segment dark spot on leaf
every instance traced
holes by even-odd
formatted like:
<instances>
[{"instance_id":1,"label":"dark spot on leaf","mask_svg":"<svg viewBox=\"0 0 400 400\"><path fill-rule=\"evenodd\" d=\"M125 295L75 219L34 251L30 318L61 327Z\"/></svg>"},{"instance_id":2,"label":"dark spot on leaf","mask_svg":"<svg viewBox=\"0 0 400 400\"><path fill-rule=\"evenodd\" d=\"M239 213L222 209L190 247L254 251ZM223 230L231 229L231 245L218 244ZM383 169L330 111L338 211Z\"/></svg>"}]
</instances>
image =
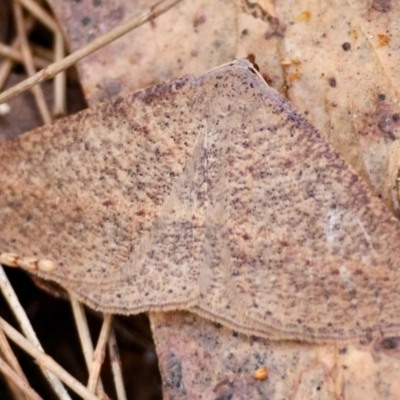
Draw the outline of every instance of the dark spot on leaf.
<instances>
[{"instance_id":1,"label":"dark spot on leaf","mask_svg":"<svg viewBox=\"0 0 400 400\"><path fill-rule=\"evenodd\" d=\"M380 12L387 12L391 10L391 0L374 0L372 4L372 8Z\"/></svg>"},{"instance_id":2,"label":"dark spot on leaf","mask_svg":"<svg viewBox=\"0 0 400 400\"><path fill-rule=\"evenodd\" d=\"M339 270L337 269L333 269L335 270L332 270L331 274L334 275L339 275Z\"/></svg>"},{"instance_id":3,"label":"dark spot on leaf","mask_svg":"<svg viewBox=\"0 0 400 400\"><path fill-rule=\"evenodd\" d=\"M342 49L345 51L349 51L351 48L351 44L348 42L344 42L342 45Z\"/></svg>"},{"instance_id":4,"label":"dark spot on leaf","mask_svg":"<svg viewBox=\"0 0 400 400\"><path fill-rule=\"evenodd\" d=\"M335 88L337 86L337 82L335 78L331 77L328 81L330 86L333 88Z\"/></svg>"},{"instance_id":5,"label":"dark spot on leaf","mask_svg":"<svg viewBox=\"0 0 400 400\"><path fill-rule=\"evenodd\" d=\"M386 133L390 140L394 141L396 140L396 136L394 135L392 131L387 131Z\"/></svg>"},{"instance_id":6,"label":"dark spot on leaf","mask_svg":"<svg viewBox=\"0 0 400 400\"><path fill-rule=\"evenodd\" d=\"M356 269L354 273L356 275L362 275L363 273L364 272L360 269Z\"/></svg>"},{"instance_id":7,"label":"dark spot on leaf","mask_svg":"<svg viewBox=\"0 0 400 400\"><path fill-rule=\"evenodd\" d=\"M194 28L196 28L200 25L206 22L206 17L203 13L203 15L198 16L194 18L193 23Z\"/></svg>"},{"instance_id":8,"label":"dark spot on leaf","mask_svg":"<svg viewBox=\"0 0 400 400\"><path fill-rule=\"evenodd\" d=\"M81 22L83 26L87 26L91 21L91 19L87 16L85 16L81 21Z\"/></svg>"},{"instance_id":9,"label":"dark spot on leaf","mask_svg":"<svg viewBox=\"0 0 400 400\"><path fill-rule=\"evenodd\" d=\"M399 344L399 337L388 337L390 338L386 338L381 341L381 347L386 350L392 350L398 348Z\"/></svg>"}]
</instances>

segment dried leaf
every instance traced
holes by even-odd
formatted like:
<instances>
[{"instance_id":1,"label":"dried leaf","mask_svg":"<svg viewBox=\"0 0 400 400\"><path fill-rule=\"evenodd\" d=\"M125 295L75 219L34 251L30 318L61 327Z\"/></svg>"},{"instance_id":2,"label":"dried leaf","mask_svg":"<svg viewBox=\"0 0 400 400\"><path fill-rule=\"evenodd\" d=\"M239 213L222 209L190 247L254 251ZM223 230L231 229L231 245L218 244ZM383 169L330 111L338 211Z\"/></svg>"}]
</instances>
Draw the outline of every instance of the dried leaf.
<instances>
[{"instance_id":1,"label":"dried leaf","mask_svg":"<svg viewBox=\"0 0 400 400\"><path fill-rule=\"evenodd\" d=\"M396 161L396 168L392 170L389 164L394 165L390 154L398 151L400 140L400 106L398 93L399 81L398 66L400 59L398 25L400 14L400 3L392 1L371 1L337 0L334 7L328 9L319 1L300 1L287 0L277 3L274 11L281 22L285 24L286 30L279 47L282 57L301 60L301 65L292 65L285 68L285 73L288 78L295 73L301 74L300 78L287 83L287 94L293 104L301 111L307 114L308 119L372 188L376 195L380 195L387 205L399 213L398 201L393 201L391 192L399 169ZM306 10L310 11L310 19L305 22L296 22L296 17Z\"/></svg>"},{"instance_id":2,"label":"dried leaf","mask_svg":"<svg viewBox=\"0 0 400 400\"><path fill-rule=\"evenodd\" d=\"M227 62L235 58L236 28L236 6L234 2L223 0L201 0L196 2L184 1L148 24L145 24L86 58L77 64L82 84L88 103L94 105L99 101L118 95L127 94L139 89L146 87L187 74L199 73ZM127 0L111 2L97 1L61 2L50 0L52 8L60 23L65 29L71 50L78 50L106 32L123 23L133 16L153 5L158 1Z\"/></svg>"},{"instance_id":3,"label":"dried leaf","mask_svg":"<svg viewBox=\"0 0 400 400\"><path fill-rule=\"evenodd\" d=\"M319 345L290 341L273 341L242 335L192 314L181 312L155 313L151 321L157 320L157 325L153 324L163 384L163 398L180 400L191 399L218 399L223 398L261 400L269 399L314 400L352 400L356 399L381 400L397 400L400 392L400 384L398 378L400 372L399 353L400 338L393 338L367 343L347 345ZM267 367L269 375L267 380L261 381L254 379L254 374L262 365Z\"/></svg>"},{"instance_id":4,"label":"dried leaf","mask_svg":"<svg viewBox=\"0 0 400 400\"><path fill-rule=\"evenodd\" d=\"M321 342L351 341L400 333L398 248L392 238L400 234L399 224L343 161L286 100L267 86L247 61L238 61L200 76L191 76L146 90L87 111L4 144L0 149L2 176L0 203L0 252L17 253L29 270L40 267L40 259L53 260L57 266L52 272L37 271L41 276L57 281L90 305L103 311L131 314L151 310L189 310L243 332L271 339L291 339Z\"/></svg>"}]
</instances>

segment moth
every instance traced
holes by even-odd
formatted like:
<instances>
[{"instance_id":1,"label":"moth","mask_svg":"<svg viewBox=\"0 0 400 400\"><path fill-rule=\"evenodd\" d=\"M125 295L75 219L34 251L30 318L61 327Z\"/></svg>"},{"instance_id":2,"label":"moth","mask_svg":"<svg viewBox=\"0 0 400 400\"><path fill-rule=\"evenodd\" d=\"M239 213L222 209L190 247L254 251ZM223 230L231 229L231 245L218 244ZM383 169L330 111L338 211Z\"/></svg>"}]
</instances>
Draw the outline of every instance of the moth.
<instances>
[{"instance_id":1,"label":"moth","mask_svg":"<svg viewBox=\"0 0 400 400\"><path fill-rule=\"evenodd\" d=\"M282 96L268 86L248 61L238 60L200 75L186 77L113 100L22 136L0 145L0 260L59 283L91 307L105 312L131 314L147 311L187 310L244 333L277 340L283 339L330 343L400 335L400 252L396 238L400 237L400 224L344 161Z\"/></svg>"}]
</instances>

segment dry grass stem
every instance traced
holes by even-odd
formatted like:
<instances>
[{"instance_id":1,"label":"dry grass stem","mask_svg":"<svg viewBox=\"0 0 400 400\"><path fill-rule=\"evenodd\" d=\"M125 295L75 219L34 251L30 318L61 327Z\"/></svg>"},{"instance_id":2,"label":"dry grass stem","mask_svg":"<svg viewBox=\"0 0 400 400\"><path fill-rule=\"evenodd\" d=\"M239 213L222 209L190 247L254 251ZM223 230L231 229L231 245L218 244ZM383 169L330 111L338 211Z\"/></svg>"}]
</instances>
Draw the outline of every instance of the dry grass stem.
<instances>
[{"instance_id":1,"label":"dry grass stem","mask_svg":"<svg viewBox=\"0 0 400 400\"><path fill-rule=\"evenodd\" d=\"M8 303L18 322L19 323L24 334L35 347L41 351L43 350L26 314L17 297L8 279L2 266L0 264L0 287L4 296ZM43 374L45 375L50 384L62 400L72 400L59 379L48 371L42 369Z\"/></svg>"},{"instance_id":2,"label":"dry grass stem","mask_svg":"<svg viewBox=\"0 0 400 400\"><path fill-rule=\"evenodd\" d=\"M3 319L0 316L0 326L8 337L29 354L38 362L41 368L49 370L81 397L86 400L99 400L99 398L92 393L83 385L72 376L49 356L39 349L34 346L15 329Z\"/></svg>"},{"instance_id":3,"label":"dry grass stem","mask_svg":"<svg viewBox=\"0 0 400 400\"><path fill-rule=\"evenodd\" d=\"M89 330L83 306L76 298L72 293L69 293L70 301L81 344L82 346L83 353L88 369L90 369L94 352Z\"/></svg>"},{"instance_id":4,"label":"dry grass stem","mask_svg":"<svg viewBox=\"0 0 400 400\"><path fill-rule=\"evenodd\" d=\"M27 383L28 383L28 381L20 366L18 361L8 342L8 341L2 329L0 329L0 348L3 355L7 362L11 367L19 376L19 377Z\"/></svg>"},{"instance_id":5,"label":"dry grass stem","mask_svg":"<svg viewBox=\"0 0 400 400\"><path fill-rule=\"evenodd\" d=\"M0 356L0 370L19 390L25 394L28 399L33 400L43 400L30 386L27 382L20 377Z\"/></svg>"},{"instance_id":6,"label":"dry grass stem","mask_svg":"<svg viewBox=\"0 0 400 400\"><path fill-rule=\"evenodd\" d=\"M9 58L0 63L0 90L4 85L9 75L13 65L13 61ZM33 17L29 17L25 19L25 29L27 36L33 27L34 23ZM18 37L17 37L12 41L11 46L11 48L20 52L20 41Z\"/></svg>"},{"instance_id":7,"label":"dry grass stem","mask_svg":"<svg viewBox=\"0 0 400 400\"><path fill-rule=\"evenodd\" d=\"M5 358L5 360L15 373L24 381L29 385L28 381L25 376L14 353L2 329L0 329L0 355ZM9 389L14 400L26 400L26 398L16 384L9 378L5 377L8 381Z\"/></svg>"},{"instance_id":8,"label":"dry grass stem","mask_svg":"<svg viewBox=\"0 0 400 400\"><path fill-rule=\"evenodd\" d=\"M8 389L10 394L10 398L13 400L27 400L27 397L9 378L4 375L3 376L5 381L8 386Z\"/></svg>"},{"instance_id":9,"label":"dry grass stem","mask_svg":"<svg viewBox=\"0 0 400 400\"><path fill-rule=\"evenodd\" d=\"M13 352L3 331L0 328L0 357L4 358L7 363L16 374L24 381L29 385L29 384ZM4 375L4 379L8 386L10 393L12 399L17 400L26 400L26 397L23 393L18 387L11 379Z\"/></svg>"},{"instance_id":10,"label":"dry grass stem","mask_svg":"<svg viewBox=\"0 0 400 400\"><path fill-rule=\"evenodd\" d=\"M112 327L111 329L108 341L108 349L111 363L111 367L115 386L117 397L118 400L127 400L126 392L125 391L122 373L121 364L119 353L114 330Z\"/></svg>"},{"instance_id":11,"label":"dry grass stem","mask_svg":"<svg viewBox=\"0 0 400 400\"><path fill-rule=\"evenodd\" d=\"M109 43L113 41L146 22L155 18L183 0L163 0L136 16L95 40L88 45L81 49L76 51L63 59L62 61L54 63L29 78L0 94L0 104L22 92L33 87L38 84L53 77L74 64L78 61Z\"/></svg>"},{"instance_id":12,"label":"dry grass stem","mask_svg":"<svg viewBox=\"0 0 400 400\"><path fill-rule=\"evenodd\" d=\"M32 0L18 0L18 2L26 8L33 16L37 18L37 20L41 22L42 24L55 33L60 30L59 29L58 25L56 22L44 9L40 7L40 5L36 2Z\"/></svg>"},{"instance_id":13,"label":"dry grass stem","mask_svg":"<svg viewBox=\"0 0 400 400\"><path fill-rule=\"evenodd\" d=\"M16 26L21 45L21 52L24 60L24 64L26 71L29 76L33 76L36 72L34 66L32 54L29 45L23 19L22 8L18 2L13 2L13 7ZM48 108L45 99L44 94L40 86L36 86L32 89L40 113L44 123L47 124L51 123L52 119Z\"/></svg>"},{"instance_id":14,"label":"dry grass stem","mask_svg":"<svg viewBox=\"0 0 400 400\"><path fill-rule=\"evenodd\" d=\"M16 62L18 62L23 63L23 58L21 53L16 48L9 46L6 45L0 42L0 55L11 59ZM35 67L40 68L44 68L48 66L49 62L46 60L37 56L33 56L33 60Z\"/></svg>"},{"instance_id":15,"label":"dry grass stem","mask_svg":"<svg viewBox=\"0 0 400 400\"><path fill-rule=\"evenodd\" d=\"M66 71L62 71L57 75L55 77L53 86L54 90L54 94L53 115L57 117L62 116L66 114ZM55 50L54 48L55 57L54 58L55 62L61 61L65 55L65 51L64 38L62 33L59 29L55 33Z\"/></svg>"},{"instance_id":16,"label":"dry grass stem","mask_svg":"<svg viewBox=\"0 0 400 400\"><path fill-rule=\"evenodd\" d=\"M13 59L7 58L0 65L0 90L4 85L9 75L11 70L14 63ZM14 50L18 51L20 47L20 42L19 38L17 38L12 42L11 49Z\"/></svg>"},{"instance_id":17,"label":"dry grass stem","mask_svg":"<svg viewBox=\"0 0 400 400\"><path fill-rule=\"evenodd\" d=\"M96 347L94 354L88 381L87 387L89 391L94 392L98 381L102 364L104 359L106 346L111 328L112 324L113 316L110 314L104 314L104 320L101 329Z\"/></svg>"},{"instance_id":18,"label":"dry grass stem","mask_svg":"<svg viewBox=\"0 0 400 400\"><path fill-rule=\"evenodd\" d=\"M94 351L92 342L86 317L83 305L76 298L72 293L69 293L70 301L75 321L77 328L80 341L86 365L89 372L91 371L91 368L93 359ZM99 393L104 391L102 383L99 378L98 384L96 388Z\"/></svg>"}]
</instances>

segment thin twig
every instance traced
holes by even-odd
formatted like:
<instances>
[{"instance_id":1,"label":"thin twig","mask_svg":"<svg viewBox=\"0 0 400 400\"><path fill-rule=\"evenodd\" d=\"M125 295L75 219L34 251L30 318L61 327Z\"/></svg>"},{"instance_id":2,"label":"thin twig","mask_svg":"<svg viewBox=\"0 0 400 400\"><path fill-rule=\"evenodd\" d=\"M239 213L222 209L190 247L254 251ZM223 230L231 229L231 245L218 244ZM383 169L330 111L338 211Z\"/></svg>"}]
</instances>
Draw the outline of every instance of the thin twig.
<instances>
[{"instance_id":1,"label":"thin twig","mask_svg":"<svg viewBox=\"0 0 400 400\"><path fill-rule=\"evenodd\" d=\"M88 326L86 317L84 311L83 307L71 292L69 295L71 305L81 344L83 353L87 367L90 369L92 361L93 355L93 347Z\"/></svg>"},{"instance_id":2,"label":"thin twig","mask_svg":"<svg viewBox=\"0 0 400 400\"><path fill-rule=\"evenodd\" d=\"M29 383L21 368L17 359L2 329L0 327L0 347L2 356L4 356L5 360L8 364L19 377L29 386ZM26 400L26 398L21 391L21 389L16 386L16 384L9 380L8 384L14 400Z\"/></svg>"},{"instance_id":3,"label":"thin twig","mask_svg":"<svg viewBox=\"0 0 400 400\"><path fill-rule=\"evenodd\" d=\"M55 375L57 375L63 382L84 399L89 400L99 400L99 398L92 393L83 385L72 376L48 355L34 346L15 329L2 318L0 316L0 326L8 337L29 354L39 363L41 367L50 371Z\"/></svg>"},{"instance_id":4,"label":"thin twig","mask_svg":"<svg viewBox=\"0 0 400 400\"><path fill-rule=\"evenodd\" d=\"M111 367L114 380L115 387L118 400L127 400L127 398L124 386L120 358L114 330L113 327L110 332L108 343L108 349L111 363Z\"/></svg>"},{"instance_id":5,"label":"thin twig","mask_svg":"<svg viewBox=\"0 0 400 400\"><path fill-rule=\"evenodd\" d=\"M26 71L29 76L33 76L36 73L33 62L33 58L30 50L24 25L24 21L21 7L19 3L15 1L13 4L13 8L16 26L21 45L21 51L24 60L24 64ZM32 90L43 121L47 124L51 123L51 116L47 106L43 92L40 86L34 86Z\"/></svg>"},{"instance_id":6,"label":"thin twig","mask_svg":"<svg viewBox=\"0 0 400 400\"><path fill-rule=\"evenodd\" d=\"M14 47L8 46L0 42L0 55L4 57L10 58L14 61L21 63L23 62L23 58L21 53ZM49 64L50 63L42 58L33 55L33 59L35 67L40 68L46 68Z\"/></svg>"},{"instance_id":7,"label":"thin twig","mask_svg":"<svg viewBox=\"0 0 400 400\"><path fill-rule=\"evenodd\" d=\"M57 117L62 116L66 114L66 71L63 71L55 76L53 83L54 98L53 111L53 115ZM55 55L54 60L55 62L60 61L64 58L65 54L64 39L62 32L58 29L55 33L55 47L54 51Z\"/></svg>"},{"instance_id":8,"label":"thin twig","mask_svg":"<svg viewBox=\"0 0 400 400\"><path fill-rule=\"evenodd\" d=\"M43 350L34 330L33 329L27 316L17 297L13 288L8 279L2 266L0 264L0 287L2 292L17 320L25 336L29 339L30 343L41 351ZM44 374L52 387L59 397L64 400L71 400L71 398L58 378L48 371L42 368L43 375Z\"/></svg>"},{"instance_id":9,"label":"thin twig","mask_svg":"<svg viewBox=\"0 0 400 400\"><path fill-rule=\"evenodd\" d=\"M13 65L13 61L10 59L5 59L0 65L0 90L1 90L5 83L9 75ZM33 27L34 23L34 21L32 17L28 17L25 21L25 27L27 34L28 34ZM12 49L19 51L20 47L20 41L18 37L12 41L11 46Z\"/></svg>"},{"instance_id":10,"label":"thin twig","mask_svg":"<svg viewBox=\"0 0 400 400\"><path fill-rule=\"evenodd\" d=\"M0 90L4 85L9 75L13 65L13 61L9 58L5 60L0 64ZM14 43L17 43L11 47L18 49L19 47L19 41Z\"/></svg>"},{"instance_id":11,"label":"thin twig","mask_svg":"<svg viewBox=\"0 0 400 400\"><path fill-rule=\"evenodd\" d=\"M27 382L22 379L15 371L13 371L11 367L0 357L0 371L21 391L31 400L43 400L30 386Z\"/></svg>"},{"instance_id":12,"label":"thin twig","mask_svg":"<svg viewBox=\"0 0 400 400\"><path fill-rule=\"evenodd\" d=\"M56 33L59 29L59 28L55 20L42 8L40 6L37 2L30 0L18 0L21 5L22 5L34 16L44 25L52 31Z\"/></svg>"},{"instance_id":13,"label":"thin twig","mask_svg":"<svg viewBox=\"0 0 400 400\"><path fill-rule=\"evenodd\" d=\"M14 400L27 400L27 396L7 377L3 374L4 379L6 382L8 386L8 391L9 389L11 399ZM1 358L1 353L0 356ZM0 372L1 374L1 370Z\"/></svg>"},{"instance_id":14,"label":"thin twig","mask_svg":"<svg viewBox=\"0 0 400 400\"><path fill-rule=\"evenodd\" d=\"M10 73L14 63L13 59L7 58L0 65L0 90L2 89ZM18 51L20 48L20 41L18 37L12 41L11 47L12 49Z\"/></svg>"},{"instance_id":15,"label":"thin twig","mask_svg":"<svg viewBox=\"0 0 400 400\"><path fill-rule=\"evenodd\" d=\"M4 375L3 376L4 380L7 385L8 385L8 389L10 393L10 397L14 400L27 400L27 399L23 392L18 387L11 379ZM0 358L5 358L1 350L0 353ZM12 370L12 367L7 363L8 367L9 365Z\"/></svg>"},{"instance_id":16,"label":"thin twig","mask_svg":"<svg viewBox=\"0 0 400 400\"><path fill-rule=\"evenodd\" d=\"M20 377L23 380L28 383L28 381L22 370L16 357L10 346L6 337L2 329L0 327L0 347L3 354L7 362L12 368Z\"/></svg>"},{"instance_id":17,"label":"thin twig","mask_svg":"<svg viewBox=\"0 0 400 400\"><path fill-rule=\"evenodd\" d=\"M80 341L87 368L90 373L92 365L94 351L92 342L86 317L83 306L71 292L69 295L75 321L77 328ZM96 388L98 393L104 392L103 386L101 381L99 378L98 384Z\"/></svg>"},{"instance_id":18,"label":"thin twig","mask_svg":"<svg viewBox=\"0 0 400 400\"><path fill-rule=\"evenodd\" d=\"M0 104L8 100L12 97L38 84L55 76L55 75L71 66L81 59L120 37L135 28L167 11L182 0L162 0L145 11L129 20L125 23L115 28L106 34L98 38L83 48L72 53L61 61L50 65L46 68L40 71L33 76L16 85L0 94Z\"/></svg>"},{"instance_id":19,"label":"thin twig","mask_svg":"<svg viewBox=\"0 0 400 400\"><path fill-rule=\"evenodd\" d=\"M104 319L94 354L88 381L87 387L89 391L94 392L99 377L102 364L104 359L106 346L111 328L113 316L110 314L104 314Z\"/></svg>"}]
</instances>

